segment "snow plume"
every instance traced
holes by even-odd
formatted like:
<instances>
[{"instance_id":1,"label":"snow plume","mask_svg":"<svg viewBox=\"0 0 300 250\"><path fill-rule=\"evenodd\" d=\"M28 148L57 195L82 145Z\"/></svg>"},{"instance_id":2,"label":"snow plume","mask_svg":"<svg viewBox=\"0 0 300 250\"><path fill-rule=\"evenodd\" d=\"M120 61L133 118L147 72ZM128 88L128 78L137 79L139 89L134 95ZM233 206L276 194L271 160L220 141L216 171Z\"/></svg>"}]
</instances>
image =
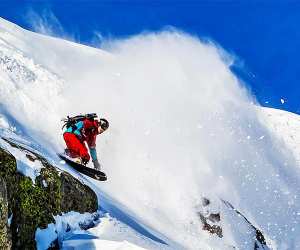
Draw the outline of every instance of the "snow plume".
<instances>
[{"instance_id":1,"label":"snow plume","mask_svg":"<svg viewBox=\"0 0 300 250\"><path fill-rule=\"evenodd\" d=\"M293 226L300 221L296 213L299 206L297 199L299 176L298 172L288 172L295 162L289 153L279 147L277 139L272 137L258 118L253 99L230 70L231 58L213 44L201 42L196 38L177 32L163 32L156 34L149 34L137 36L130 39L108 43L103 46L115 57L96 66L89 65L89 70L81 72L80 76L66 96L71 104L82 97L83 83L88 84L89 92L79 107L85 112L97 109L100 114L111 121L111 129L99 140L100 158L111 180L103 189L135 213L141 221L189 248L207 247L196 210L202 196L220 197L229 201L246 215L252 223L263 231L269 240L275 240L280 248L282 242L287 240L284 235L297 235Z\"/></svg>"},{"instance_id":2,"label":"snow plume","mask_svg":"<svg viewBox=\"0 0 300 250\"><path fill-rule=\"evenodd\" d=\"M28 99L37 100L36 105L27 105L22 97L25 89L25 84L14 91L6 91L11 81L1 80L0 90L1 102L5 103L19 120L33 131L40 131L40 124L34 121L25 123L27 115L34 113L48 114L48 107L54 115L48 117L41 135L48 140L56 141L59 134L59 117L69 114L96 112L110 121L112 127L98 139L99 157L109 178L109 182L100 184L101 188L108 196L112 197L138 221L185 247L191 249L205 249L218 246L219 241L209 236L201 230L201 223L196 211L204 195L214 200L227 200L246 217L253 225L262 230L268 241L272 242L274 249L284 249L284 245L300 247L300 243L297 239L300 229L297 225L300 221L298 195L299 171L294 168L295 163L291 155L265 127L258 116L254 101L239 81L230 70L232 59L223 51L212 43L201 41L197 38L175 31L166 31L154 34L144 34L124 40L106 42L103 47L107 52L53 39L45 42L46 38L32 39L31 44L32 48L45 46L44 50L38 49L45 67L50 67L63 81L54 80L48 85L38 80L36 86L40 91L38 96L36 90L26 92ZM224 236L224 242L235 245L238 241L228 230ZM239 248L246 249L244 245ZM63 100L63 105L58 105Z\"/></svg>"},{"instance_id":3,"label":"snow plume","mask_svg":"<svg viewBox=\"0 0 300 250\"><path fill-rule=\"evenodd\" d=\"M59 92L62 87L63 81L54 74L48 71L37 64L31 59L25 56L20 52L5 42L0 39L0 97L2 108L4 108L27 128L29 133L35 132L36 138L38 138L43 134L42 138L47 135L49 128L53 131L60 127L53 123L53 119L59 119L56 113L58 109L62 104L63 100L59 98ZM55 143L54 139L51 143ZM51 138L46 138L51 141Z\"/></svg>"},{"instance_id":4,"label":"snow plume","mask_svg":"<svg viewBox=\"0 0 300 250\"><path fill-rule=\"evenodd\" d=\"M33 8L30 8L27 12L25 16L26 17L24 21L28 23L34 31L43 34L53 36L61 36L59 37L65 36L65 33L63 28L59 20L51 10L50 8L44 8L41 12L41 14L36 12Z\"/></svg>"}]
</instances>

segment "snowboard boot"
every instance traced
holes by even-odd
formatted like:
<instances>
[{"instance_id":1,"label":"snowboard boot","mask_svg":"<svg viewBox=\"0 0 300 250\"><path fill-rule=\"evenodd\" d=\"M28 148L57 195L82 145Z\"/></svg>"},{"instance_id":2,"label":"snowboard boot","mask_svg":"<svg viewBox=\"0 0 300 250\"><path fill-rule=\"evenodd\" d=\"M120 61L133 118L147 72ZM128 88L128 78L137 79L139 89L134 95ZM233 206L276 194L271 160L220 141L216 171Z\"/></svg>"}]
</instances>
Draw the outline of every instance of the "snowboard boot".
<instances>
[{"instance_id":1,"label":"snowboard boot","mask_svg":"<svg viewBox=\"0 0 300 250\"><path fill-rule=\"evenodd\" d=\"M74 162L78 163L79 164L83 164L82 161L83 160L79 157L75 157L77 158L73 158Z\"/></svg>"},{"instance_id":2,"label":"snowboard boot","mask_svg":"<svg viewBox=\"0 0 300 250\"><path fill-rule=\"evenodd\" d=\"M101 166L98 160L94 160L96 161L93 160L94 170L95 168L95 170L99 170L100 171L101 170Z\"/></svg>"}]
</instances>

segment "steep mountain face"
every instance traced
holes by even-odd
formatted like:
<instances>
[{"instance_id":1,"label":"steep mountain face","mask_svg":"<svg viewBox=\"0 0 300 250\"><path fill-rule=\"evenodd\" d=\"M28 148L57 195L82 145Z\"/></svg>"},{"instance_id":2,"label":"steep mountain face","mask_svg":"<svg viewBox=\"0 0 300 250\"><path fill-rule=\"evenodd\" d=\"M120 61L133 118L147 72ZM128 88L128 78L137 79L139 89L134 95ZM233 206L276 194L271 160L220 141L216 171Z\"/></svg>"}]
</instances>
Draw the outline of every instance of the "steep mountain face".
<instances>
[{"instance_id":1,"label":"steep mountain face","mask_svg":"<svg viewBox=\"0 0 300 250\"><path fill-rule=\"evenodd\" d=\"M0 142L0 210L1 214L0 227L0 249L7 249L96 249L130 249L134 250L149 249L169 249L168 247L145 238L119 221L109 216L106 211L102 209L98 210L97 196L85 183L91 184L80 174L70 171L63 162L58 163L47 156L36 144L16 133L15 128L9 127L7 122L2 115L0 122L0 131L1 135ZM68 174L67 169L75 176ZM142 230L142 227L132 226ZM148 237L155 237L148 233ZM128 238L132 243L127 242ZM148 246L143 248L138 246Z\"/></svg>"},{"instance_id":2,"label":"steep mountain face","mask_svg":"<svg viewBox=\"0 0 300 250\"><path fill-rule=\"evenodd\" d=\"M3 201L2 218L9 217L11 227L1 227L3 245L32 243L34 230L38 245L45 240L44 235L54 235L53 240L57 238L61 247L116 249L122 247L126 249L299 249L300 204L298 200L300 176L298 154L297 118L284 112L260 108L230 69L233 59L216 45L176 31L156 34L144 34L121 41L110 41L103 44L105 51L33 33L0 19L0 136L17 139L16 147L2 140L2 147L6 145L17 160L17 166L6 151L2 151L5 163L12 167L12 175L2 174L1 195ZM64 148L59 120L67 115L95 112L111 121L111 127L98 141L101 162L108 177L107 183L100 183L84 177L60 162L55 154ZM95 196L91 193L82 207L77 196L82 196L86 187L75 180L83 181L99 196L100 206L98 222L92 223L93 227L84 231L78 222L72 223L74 213L60 216L55 215L65 211L93 211ZM27 227L12 230L17 221L31 220L29 234L22 236ZM32 210L38 214L32 220L26 209L21 206L24 199L35 206ZM7 178L14 178L15 189L25 196L14 196L13 188L7 188ZM20 213L11 218L11 206L16 206ZM52 205L47 208L45 200L50 201ZM11 196L18 201L10 204ZM55 176L53 186L49 179ZM45 198L39 200L41 192ZM47 244L39 249L48 248ZM4 218L1 225L6 225Z\"/></svg>"},{"instance_id":3,"label":"steep mountain face","mask_svg":"<svg viewBox=\"0 0 300 250\"><path fill-rule=\"evenodd\" d=\"M54 222L54 216L71 211L86 212L94 213L98 210L97 196L89 187L84 185L69 174L63 171L58 170L50 164L47 160L37 153L10 141L5 141L12 147L16 148L32 162L41 164L40 172L36 177L34 181L29 177L25 176L17 171L17 163L15 157L7 151L0 147L0 158L1 166L0 170L1 182L1 249L36 249L35 235L37 228L46 228L49 224ZM9 219L9 225L7 224Z\"/></svg>"}]
</instances>

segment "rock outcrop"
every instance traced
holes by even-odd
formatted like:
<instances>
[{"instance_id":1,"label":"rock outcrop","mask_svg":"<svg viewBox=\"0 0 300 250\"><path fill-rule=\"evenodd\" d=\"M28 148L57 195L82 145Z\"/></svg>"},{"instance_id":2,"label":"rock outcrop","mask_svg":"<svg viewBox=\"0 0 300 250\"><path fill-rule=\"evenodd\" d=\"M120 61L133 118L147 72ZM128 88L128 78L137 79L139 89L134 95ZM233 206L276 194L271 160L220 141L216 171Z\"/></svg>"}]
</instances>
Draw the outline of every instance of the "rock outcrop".
<instances>
[{"instance_id":1,"label":"rock outcrop","mask_svg":"<svg viewBox=\"0 0 300 250\"><path fill-rule=\"evenodd\" d=\"M37 228L46 228L47 225L54 222L53 216L69 211L86 212L93 212L97 211L98 206L96 194L87 186L83 184L68 173L58 170L54 167L43 157L19 145L10 142L11 146L16 147L25 152L27 157L32 161L40 161L44 167L40 170L40 175L36 177L35 183L28 177L23 175L17 171L17 165L16 160L12 154L0 148L0 249L36 249L35 234ZM10 223L7 222L10 217Z\"/></svg>"},{"instance_id":2,"label":"rock outcrop","mask_svg":"<svg viewBox=\"0 0 300 250\"><path fill-rule=\"evenodd\" d=\"M244 248L256 250L268 250L269 248L267 245L265 238L262 232L251 223L241 212L234 208L232 204L222 199L221 204L225 205L223 210L219 209L219 211L211 211L210 204L211 206L211 200L207 198L203 197L202 200L201 209L198 210L197 213L202 224L202 230L209 232L210 234L218 236L219 238L223 238L222 219L222 217L226 216L232 217L235 222L241 227L240 234L244 234L244 238L248 238L250 242L243 242L248 245L245 247L241 245L235 246L229 246L233 249L242 249ZM227 213L227 215L224 214L225 210Z\"/></svg>"},{"instance_id":3,"label":"rock outcrop","mask_svg":"<svg viewBox=\"0 0 300 250\"><path fill-rule=\"evenodd\" d=\"M6 184L3 178L0 177L0 243L1 249L11 249L11 238L10 231L8 227L8 206L7 195Z\"/></svg>"}]
</instances>

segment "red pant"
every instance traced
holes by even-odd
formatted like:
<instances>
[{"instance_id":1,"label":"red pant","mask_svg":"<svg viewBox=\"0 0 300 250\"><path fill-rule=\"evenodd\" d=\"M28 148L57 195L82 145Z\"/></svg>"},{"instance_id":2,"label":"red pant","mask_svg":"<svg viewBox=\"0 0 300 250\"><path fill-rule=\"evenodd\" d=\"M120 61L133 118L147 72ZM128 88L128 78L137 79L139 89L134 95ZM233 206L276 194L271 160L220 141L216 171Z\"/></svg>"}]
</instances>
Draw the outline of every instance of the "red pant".
<instances>
[{"instance_id":1,"label":"red pant","mask_svg":"<svg viewBox=\"0 0 300 250\"><path fill-rule=\"evenodd\" d=\"M74 158L79 157L83 159L84 160L89 161L90 159L90 155L88 154L88 150L83 142L80 141L75 134L66 132L63 135L65 142L69 151L70 157Z\"/></svg>"}]
</instances>

